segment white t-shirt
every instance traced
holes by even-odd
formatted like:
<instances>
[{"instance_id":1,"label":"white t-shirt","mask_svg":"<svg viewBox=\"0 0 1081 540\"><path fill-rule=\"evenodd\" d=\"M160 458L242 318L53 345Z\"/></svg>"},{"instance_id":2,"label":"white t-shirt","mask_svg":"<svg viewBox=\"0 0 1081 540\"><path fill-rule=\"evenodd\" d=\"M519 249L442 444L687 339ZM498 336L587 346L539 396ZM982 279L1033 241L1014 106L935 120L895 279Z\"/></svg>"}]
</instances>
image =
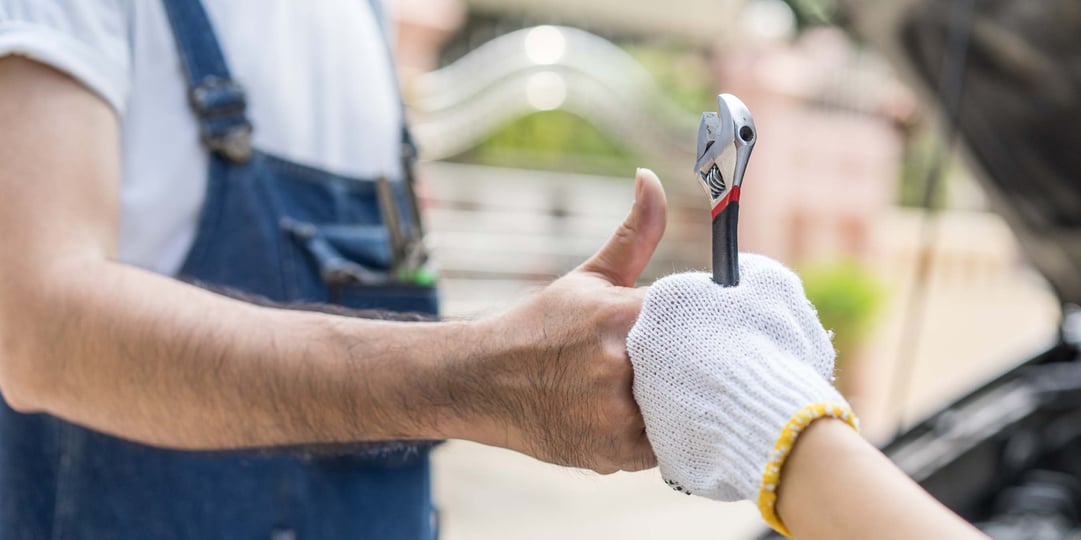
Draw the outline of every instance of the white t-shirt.
<instances>
[{"instance_id":1,"label":"white t-shirt","mask_svg":"<svg viewBox=\"0 0 1081 540\"><path fill-rule=\"evenodd\" d=\"M105 99L119 115L122 143L121 214L119 248L122 261L168 275L177 271L192 243L206 188L208 154L199 139L197 123L188 105L186 88L173 35L160 0L0 0L0 56L19 53L68 73ZM400 176L400 105L385 44L368 0L203 0L233 75L246 89L255 147L281 157L348 176Z\"/></svg>"}]
</instances>

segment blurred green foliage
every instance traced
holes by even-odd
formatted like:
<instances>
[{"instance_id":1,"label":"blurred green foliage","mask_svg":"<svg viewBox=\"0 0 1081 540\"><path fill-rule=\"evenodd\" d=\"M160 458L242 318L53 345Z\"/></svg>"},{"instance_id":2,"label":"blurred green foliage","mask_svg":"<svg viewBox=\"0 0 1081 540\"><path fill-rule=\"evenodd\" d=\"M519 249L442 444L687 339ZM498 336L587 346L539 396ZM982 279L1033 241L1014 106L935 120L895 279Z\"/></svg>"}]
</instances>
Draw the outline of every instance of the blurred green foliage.
<instances>
[{"instance_id":1,"label":"blurred green foliage","mask_svg":"<svg viewBox=\"0 0 1081 540\"><path fill-rule=\"evenodd\" d=\"M806 269L800 272L808 298L815 306L824 327L834 332L834 345L838 353L838 366L843 366L843 362L856 351L871 329L885 298L885 290L870 271L855 262L841 262Z\"/></svg>"},{"instance_id":2,"label":"blurred green foliage","mask_svg":"<svg viewBox=\"0 0 1081 540\"><path fill-rule=\"evenodd\" d=\"M715 100L714 85L707 60L702 52L676 44L653 43L624 45L623 49L642 65L651 75L662 95L688 113L696 117L703 111L711 108Z\"/></svg>"},{"instance_id":3,"label":"blurred green foliage","mask_svg":"<svg viewBox=\"0 0 1081 540\"><path fill-rule=\"evenodd\" d=\"M927 189L928 175L941 143L941 135L934 129L925 125L911 134L905 144L899 187L898 202L901 206L914 207L922 207ZM950 158L941 178L938 182L931 197L931 206L935 209L940 209L948 206L949 183L956 175L964 174L963 169L958 161Z\"/></svg>"},{"instance_id":4,"label":"blurred green foliage","mask_svg":"<svg viewBox=\"0 0 1081 540\"><path fill-rule=\"evenodd\" d=\"M640 161L634 153L581 117L565 111L556 110L534 113L517 119L503 126L488 137L482 144L457 158L457 160L489 165L544 170L569 171L598 174L624 173L635 168Z\"/></svg>"},{"instance_id":5,"label":"blurred green foliage","mask_svg":"<svg viewBox=\"0 0 1081 540\"><path fill-rule=\"evenodd\" d=\"M796 16L798 28L803 28L816 25L830 25L838 23L839 12L836 0L784 0L793 11Z\"/></svg>"}]
</instances>

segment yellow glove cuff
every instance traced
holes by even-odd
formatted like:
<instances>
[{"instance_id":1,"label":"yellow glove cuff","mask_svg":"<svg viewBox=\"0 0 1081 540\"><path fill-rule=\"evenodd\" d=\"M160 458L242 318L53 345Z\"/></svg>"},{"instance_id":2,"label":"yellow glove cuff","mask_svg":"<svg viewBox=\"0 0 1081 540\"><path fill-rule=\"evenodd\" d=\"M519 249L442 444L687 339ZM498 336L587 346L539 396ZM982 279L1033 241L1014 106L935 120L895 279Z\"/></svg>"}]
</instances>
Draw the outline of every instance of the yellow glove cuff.
<instances>
[{"instance_id":1,"label":"yellow glove cuff","mask_svg":"<svg viewBox=\"0 0 1081 540\"><path fill-rule=\"evenodd\" d=\"M826 417L831 417L844 421L859 433L859 422L848 404L824 403L815 403L802 409L789 419L776 442L763 472L762 486L759 493L757 505L763 518L769 526L786 537L792 536L778 516L775 507L782 468L800 433L814 421Z\"/></svg>"}]
</instances>

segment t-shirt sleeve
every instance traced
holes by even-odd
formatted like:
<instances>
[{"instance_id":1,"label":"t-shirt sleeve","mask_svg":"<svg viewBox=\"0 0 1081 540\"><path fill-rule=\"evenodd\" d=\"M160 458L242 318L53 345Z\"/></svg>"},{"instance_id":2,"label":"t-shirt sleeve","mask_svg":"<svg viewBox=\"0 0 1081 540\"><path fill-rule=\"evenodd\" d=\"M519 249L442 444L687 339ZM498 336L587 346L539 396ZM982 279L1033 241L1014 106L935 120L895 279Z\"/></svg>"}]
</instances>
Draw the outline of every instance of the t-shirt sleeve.
<instances>
[{"instance_id":1,"label":"t-shirt sleeve","mask_svg":"<svg viewBox=\"0 0 1081 540\"><path fill-rule=\"evenodd\" d=\"M0 57L13 54L22 55L66 73L85 85L109 103L119 115L123 114L131 81L130 8L125 0L0 0Z\"/></svg>"}]
</instances>

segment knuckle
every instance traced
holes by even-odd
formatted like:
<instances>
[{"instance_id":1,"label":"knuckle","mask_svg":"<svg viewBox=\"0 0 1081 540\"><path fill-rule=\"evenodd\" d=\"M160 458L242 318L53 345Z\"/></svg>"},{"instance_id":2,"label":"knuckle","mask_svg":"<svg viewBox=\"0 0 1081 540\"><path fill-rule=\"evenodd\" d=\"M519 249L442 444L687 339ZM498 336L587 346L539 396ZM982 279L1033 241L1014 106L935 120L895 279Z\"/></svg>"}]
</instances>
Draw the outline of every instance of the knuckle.
<instances>
[{"instance_id":1,"label":"knuckle","mask_svg":"<svg viewBox=\"0 0 1081 540\"><path fill-rule=\"evenodd\" d=\"M598 301L600 305L596 313L602 324L621 323L634 320L641 308L642 300L635 291L635 289L611 289L608 294L603 295Z\"/></svg>"},{"instance_id":2,"label":"knuckle","mask_svg":"<svg viewBox=\"0 0 1081 540\"><path fill-rule=\"evenodd\" d=\"M621 389L605 400L603 414L607 424L611 426L621 439L640 430L641 417L638 408L627 392Z\"/></svg>"},{"instance_id":3,"label":"knuckle","mask_svg":"<svg viewBox=\"0 0 1081 540\"><path fill-rule=\"evenodd\" d=\"M636 469L633 470L638 471L648 470L657 467L657 460L655 455L651 452L646 455L640 456L635 464Z\"/></svg>"},{"instance_id":4,"label":"knuckle","mask_svg":"<svg viewBox=\"0 0 1081 540\"><path fill-rule=\"evenodd\" d=\"M657 459L648 440L644 437L640 437L638 441L631 446L632 452L628 459L630 468L624 469L631 471L638 471L650 469L657 465Z\"/></svg>"},{"instance_id":5,"label":"knuckle","mask_svg":"<svg viewBox=\"0 0 1081 540\"><path fill-rule=\"evenodd\" d=\"M621 425L628 435L635 437L639 436L643 426L641 412L631 396L627 395L620 399L618 405Z\"/></svg>"},{"instance_id":6,"label":"knuckle","mask_svg":"<svg viewBox=\"0 0 1081 540\"><path fill-rule=\"evenodd\" d=\"M590 376L602 386L610 389L613 393L612 399L619 398L618 393L625 388L629 388L633 377L633 369L626 357L625 344L615 343L607 343L602 349L600 353L590 367Z\"/></svg>"},{"instance_id":7,"label":"knuckle","mask_svg":"<svg viewBox=\"0 0 1081 540\"><path fill-rule=\"evenodd\" d=\"M594 472L605 476L613 474L621 470L620 468L612 465L601 465L593 468Z\"/></svg>"},{"instance_id":8,"label":"knuckle","mask_svg":"<svg viewBox=\"0 0 1081 540\"><path fill-rule=\"evenodd\" d=\"M646 470L653 468L657 465L656 458L652 452L643 452L639 451L625 457L622 463L621 470L629 472L636 472Z\"/></svg>"}]
</instances>

